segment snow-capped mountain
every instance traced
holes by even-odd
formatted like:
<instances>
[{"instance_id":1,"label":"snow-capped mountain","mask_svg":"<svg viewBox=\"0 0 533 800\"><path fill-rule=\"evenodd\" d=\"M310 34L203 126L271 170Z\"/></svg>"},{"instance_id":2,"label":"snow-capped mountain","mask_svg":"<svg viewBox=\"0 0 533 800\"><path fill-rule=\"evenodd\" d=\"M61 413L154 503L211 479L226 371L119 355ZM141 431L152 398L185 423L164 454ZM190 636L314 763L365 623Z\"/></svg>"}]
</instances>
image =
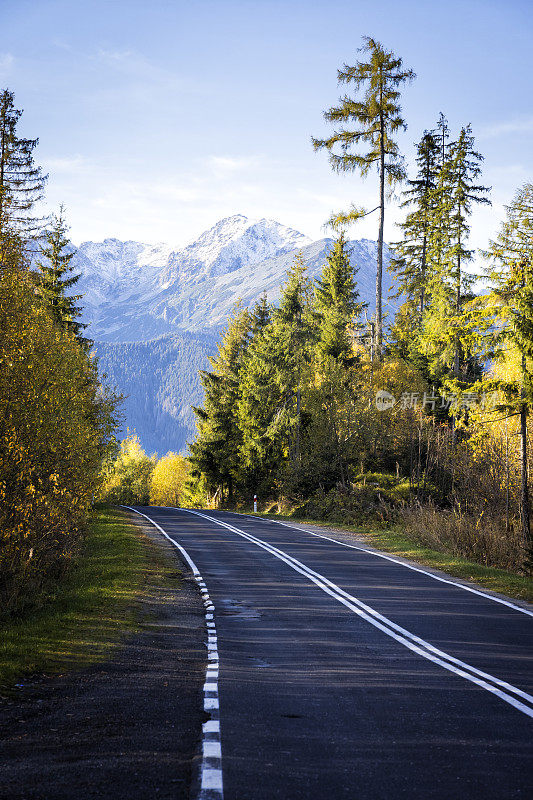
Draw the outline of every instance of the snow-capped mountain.
<instances>
[{"instance_id":1,"label":"snow-capped mountain","mask_svg":"<svg viewBox=\"0 0 533 800\"><path fill-rule=\"evenodd\" d=\"M331 238L314 241L292 229L270 220L254 220L238 215L221 221L184 247L107 239L100 243L86 242L77 249L72 265L82 276L75 290L84 295L85 322L90 323L86 334L95 341L100 370L107 375L106 381L124 394L125 430L136 431L148 451L183 450L194 437L194 417L190 405L201 405L203 393L197 370L208 368L208 356L215 353L217 335L238 299L249 307L265 290L270 301L276 301L288 270L297 252L301 251L313 279L320 273L331 245ZM368 302L370 314L374 307L376 256L376 243L368 240L351 241L352 263L357 270L357 281L361 299ZM390 274L384 269L384 299L390 284ZM392 310L385 299L384 310ZM385 250L385 265L390 254Z\"/></svg>"},{"instance_id":2,"label":"snow-capped mountain","mask_svg":"<svg viewBox=\"0 0 533 800\"><path fill-rule=\"evenodd\" d=\"M237 215L220 221L197 239L181 249L164 244L152 245L108 239L100 243L85 242L78 248L72 264L82 276L77 288L84 296L85 321L89 324L87 335L96 340L110 342L145 341L167 333L210 331L221 327L239 298L246 305L252 304L266 290L270 301L276 300L286 273L296 253L301 250L312 278L321 272L332 239L324 239L314 242L302 234L277 222L265 219L255 220ZM362 240L352 242L352 262L358 270L357 278L362 299L373 305L376 255L376 242ZM388 275L384 272L384 297L388 289Z\"/></svg>"}]
</instances>

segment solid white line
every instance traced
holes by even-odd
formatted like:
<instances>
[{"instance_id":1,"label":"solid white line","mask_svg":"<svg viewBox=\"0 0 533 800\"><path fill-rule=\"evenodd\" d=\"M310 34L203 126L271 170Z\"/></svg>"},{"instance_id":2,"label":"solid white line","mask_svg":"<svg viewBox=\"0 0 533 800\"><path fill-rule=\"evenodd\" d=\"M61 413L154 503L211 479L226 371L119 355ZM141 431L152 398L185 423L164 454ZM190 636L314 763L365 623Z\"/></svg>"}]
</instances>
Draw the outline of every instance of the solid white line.
<instances>
[{"instance_id":1,"label":"solid white line","mask_svg":"<svg viewBox=\"0 0 533 800\"><path fill-rule=\"evenodd\" d=\"M208 662L206 672L206 679L203 687L205 712L219 712L218 685L218 668L219 662L216 631L214 622L208 621L213 619L214 606L209 598L205 584L196 565L185 549L165 532L162 527L147 515L132 507L121 506L145 518L170 542L178 549L189 566L200 589L206 610L205 617L208 628L207 655ZM223 800L223 785L220 736L220 722L218 718L206 721L202 726L204 736L202 761L200 766L201 780L200 790L197 800Z\"/></svg>"},{"instance_id":2,"label":"solid white line","mask_svg":"<svg viewBox=\"0 0 533 800\"><path fill-rule=\"evenodd\" d=\"M280 525L321 538L339 545L373 555L427 576L435 580L464 590L480 596L525 614L529 616L533 617L533 611L506 600L466 585L441 577L421 568L399 560L383 553L369 548L353 545L307 529L297 527L281 521L266 518L251 516L242 514L251 519L274 523ZM237 514L241 516L238 512L228 512Z\"/></svg>"},{"instance_id":3,"label":"solid white line","mask_svg":"<svg viewBox=\"0 0 533 800\"><path fill-rule=\"evenodd\" d=\"M190 509L180 509L226 528L260 547L284 562L293 569L306 577L325 592L371 624L412 651L451 672L473 683L491 693L533 719L533 709L511 696L508 692L521 697L533 705L533 697L514 686L474 667L442 651L398 625L345 591L328 579L278 548L246 532L220 520Z\"/></svg>"}]
</instances>

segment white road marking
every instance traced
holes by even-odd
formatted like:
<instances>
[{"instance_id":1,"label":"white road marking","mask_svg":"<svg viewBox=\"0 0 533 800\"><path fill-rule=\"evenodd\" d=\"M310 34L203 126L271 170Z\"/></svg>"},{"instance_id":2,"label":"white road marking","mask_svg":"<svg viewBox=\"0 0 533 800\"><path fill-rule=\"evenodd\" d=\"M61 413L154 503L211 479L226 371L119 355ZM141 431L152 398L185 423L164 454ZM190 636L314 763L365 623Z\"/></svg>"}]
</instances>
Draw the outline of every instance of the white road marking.
<instances>
[{"instance_id":1,"label":"white road marking","mask_svg":"<svg viewBox=\"0 0 533 800\"><path fill-rule=\"evenodd\" d=\"M203 738L203 755L200 769L201 773L201 785L197 800L223 800L223 784L218 689L218 670L219 662L215 624L212 620L215 609L209 597L205 583L196 565L185 549L165 532L161 526L148 516L132 507L121 506L145 518L158 529L160 533L178 549L190 568L200 589L206 611L205 617L208 628L208 663L206 673L206 681L203 686L204 700L204 711L210 713L212 718L202 724Z\"/></svg>"},{"instance_id":2,"label":"white road marking","mask_svg":"<svg viewBox=\"0 0 533 800\"><path fill-rule=\"evenodd\" d=\"M246 516L251 519L274 523L280 525L321 538L351 549L370 554L411 570L425 575L437 581L462 589L518 611L527 615L533 617L533 611L504 599L463 584L444 578L421 568L397 559L378 551L344 542L310 530L294 526L284 522L267 518L263 518L259 516L241 515L236 512L227 512L234 513L240 516ZM189 509L176 509L186 511Z\"/></svg>"},{"instance_id":3,"label":"white road marking","mask_svg":"<svg viewBox=\"0 0 533 800\"><path fill-rule=\"evenodd\" d=\"M398 625L372 608L345 591L328 579L278 548L254 536L223 521L189 509L180 509L226 528L270 553L307 578L325 592L365 620L415 653L486 690L533 719L533 697L527 693L444 652ZM517 697L524 699L530 706L521 702Z\"/></svg>"},{"instance_id":4,"label":"white road marking","mask_svg":"<svg viewBox=\"0 0 533 800\"><path fill-rule=\"evenodd\" d=\"M205 768L202 771L200 798L209 798L213 797L216 791L217 796L222 796L223 787L222 780L222 773L221 769Z\"/></svg>"},{"instance_id":5,"label":"white road marking","mask_svg":"<svg viewBox=\"0 0 533 800\"><path fill-rule=\"evenodd\" d=\"M216 741L203 741L203 751L204 757L215 758L221 759L221 747L220 742Z\"/></svg>"}]
</instances>

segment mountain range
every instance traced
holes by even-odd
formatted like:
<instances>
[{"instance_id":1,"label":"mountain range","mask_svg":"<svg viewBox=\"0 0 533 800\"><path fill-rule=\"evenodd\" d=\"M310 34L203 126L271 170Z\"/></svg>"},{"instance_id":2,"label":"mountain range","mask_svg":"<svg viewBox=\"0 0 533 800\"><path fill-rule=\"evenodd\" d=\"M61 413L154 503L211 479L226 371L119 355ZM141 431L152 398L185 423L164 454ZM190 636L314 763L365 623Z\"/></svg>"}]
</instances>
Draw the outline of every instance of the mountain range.
<instances>
[{"instance_id":1,"label":"mountain range","mask_svg":"<svg viewBox=\"0 0 533 800\"><path fill-rule=\"evenodd\" d=\"M277 300L288 269L297 253L301 252L312 278L319 276L332 243L330 237L313 241L298 231L271 220L236 215L220 221L184 247L107 239L102 242L85 242L76 249L71 264L81 277L75 291L83 295L83 320L88 326L86 335L94 340L100 368L110 382L126 395L124 430L136 431L145 447L160 453L183 450L194 433L194 423L190 405L201 403L202 394L197 372L208 365L208 356L216 352L216 338L238 300L249 307L265 292L272 303ZM357 271L357 281L361 299L368 303L370 315L375 307L376 242L362 239L350 242L352 264ZM384 311L394 312L394 305L387 300L391 275L384 269ZM391 253L385 248L384 260L387 265Z\"/></svg>"}]
</instances>

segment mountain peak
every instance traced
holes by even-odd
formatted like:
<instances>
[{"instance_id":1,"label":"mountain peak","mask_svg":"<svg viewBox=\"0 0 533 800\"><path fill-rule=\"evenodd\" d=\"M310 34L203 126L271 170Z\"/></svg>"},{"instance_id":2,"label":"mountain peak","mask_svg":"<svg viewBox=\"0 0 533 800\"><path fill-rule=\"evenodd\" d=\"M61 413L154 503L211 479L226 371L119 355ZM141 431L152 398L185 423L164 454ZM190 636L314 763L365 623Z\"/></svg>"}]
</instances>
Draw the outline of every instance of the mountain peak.
<instances>
[{"instance_id":1,"label":"mountain peak","mask_svg":"<svg viewBox=\"0 0 533 800\"><path fill-rule=\"evenodd\" d=\"M84 242L75 253L73 266L82 275L79 286L84 295L85 319L90 325L90 338L111 341L139 341L177 330L197 331L217 327L223 324L238 297L247 305L252 304L266 290L270 300L275 300L296 253L301 250L312 279L320 274L332 239L323 239L313 242L299 231L267 218L250 218L240 213L220 220L185 247L177 248L162 244L151 244L107 238L102 242ZM352 263L358 267L357 280L362 298L372 303L375 282L376 244L369 240L351 241ZM384 274L384 296L387 288L388 274Z\"/></svg>"},{"instance_id":2,"label":"mountain peak","mask_svg":"<svg viewBox=\"0 0 533 800\"><path fill-rule=\"evenodd\" d=\"M302 234L275 221L266 219L251 219L240 213L219 221L181 251L175 252L173 260L173 271L176 277L190 274L192 270L196 271L200 263L209 275L225 274L246 265L252 265L269 258L297 249L310 243L310 239Z\"/></svg>"}]
</instances>

